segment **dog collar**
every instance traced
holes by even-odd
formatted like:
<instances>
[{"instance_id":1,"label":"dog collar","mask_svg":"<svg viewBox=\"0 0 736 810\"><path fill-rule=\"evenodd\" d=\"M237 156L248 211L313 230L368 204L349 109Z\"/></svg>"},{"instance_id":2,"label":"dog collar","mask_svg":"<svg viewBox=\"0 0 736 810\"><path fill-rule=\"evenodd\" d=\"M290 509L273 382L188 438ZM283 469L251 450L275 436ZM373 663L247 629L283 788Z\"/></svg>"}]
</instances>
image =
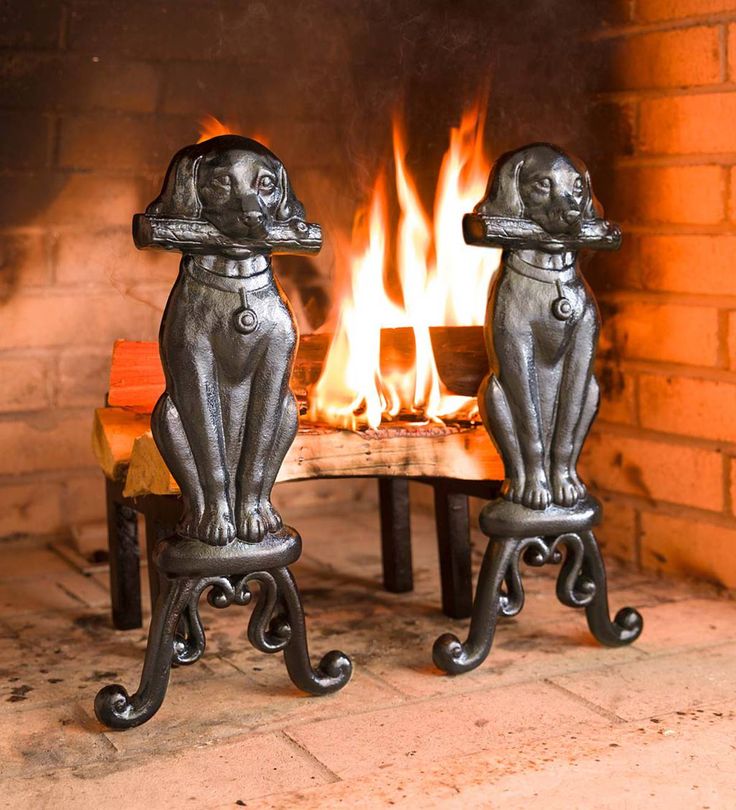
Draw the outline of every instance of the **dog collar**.
<instances>
[{"instance_id":1,"label":"dog collar","mask_svg":"<svg viewBox=\"0 0 736 810\"><path fill-rule=\"evenodd\" d=\"M515 253L511 252L506 258L506 264L509 268L522 275L544 283L550 284L565 283L574 279L577 275L577 270L575 264L571 265L560 270L547 269L528 264L517 257Z\"/></svg>"},{"instance_id":2,"label":"dog collar","mask_svg":"<svg viewBox=\"0 0 736 810\"><path fill-rule=\"evenodd\" d=\"M239 294L243 291L249 293L263 288L275 282L270 264L263 270L251 275L243 277L235 277L214 273L204 268L192 255L184 257L183 267L192 278L203 284L217 289L221 291Z\"/></svg>"}]
</instances>

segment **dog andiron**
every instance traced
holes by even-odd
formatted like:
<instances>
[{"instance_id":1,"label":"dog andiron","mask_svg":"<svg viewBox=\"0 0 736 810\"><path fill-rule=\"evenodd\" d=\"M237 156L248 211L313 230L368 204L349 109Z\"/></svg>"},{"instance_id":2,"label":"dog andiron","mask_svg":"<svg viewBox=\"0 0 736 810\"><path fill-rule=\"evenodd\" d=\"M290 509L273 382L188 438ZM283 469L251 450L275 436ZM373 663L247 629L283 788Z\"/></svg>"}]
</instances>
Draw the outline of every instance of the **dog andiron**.
<instances>
[{"instance_id":1,"label":"dog andiron","mask_svg":"<svg viewBox=\"0 0 736 810\"><path fill-rule=\"evenodd\" d=\"M241 136L220 136L180 150L172 159L159 197L133 220L136 246L175 249L183 253L179 275L170 295L160 330L160 350L167 388L154 409L151 425L155 442L182 492L183 514L175 536L160 541L153 556L161 578L161 591L154 606L140 687L131 697L121 685L109 685L98 693L94 707L99 721L113 728L128 728L148 721L163 704L172 665L192 664L204 654L205 636L197 605L204 590L210 604L219 608L253 602L251 587L256 583L258 596L247 630L250 643L264 653L283 651L288 674L297 687L317 695L342 689L352 674L351 660L341 652L328 652L315 671L309 661L301 599L288 566L300 557L301 541L297 532L283 524L270 499L275 478L297 431L298 413L289 382L298 336L292 313L271 271L272 253L317 252L321 246L320 226L306 222L303 207L294 195L282 163L263 145Z\"/></svg>"},{"instance_id":2,"label":"dog andiron","mask_svg":"<svg viewBox=\"0 0 736 810\"><path fill-rule=\"evenodd\" d=\"M601 519L601 505L587 491L577 472L578 458L599 404L599 390L593 371L600 319L592 293L578 271L577 253L581 249L618 249L621 239L620 228L603 219L603 212L592 191L588 172L583 163L548 144L533 144L503 156L494 164L485 198L463 220L465 239L469 244L504 248L502 267L492 285L485 328L491 371L481 384L478 395L481 416L504 462L505 476L500 497L484 506L479 523L489 542L479 575L468 639L463 643L449 633L436 639L432 657L439 668L453 675L474 669L484 661L492 647L498 616L516 616L524 604L520 562L536 566L562 562L556 596L567 606L585 609L591 633L603 644L617 646L632 643L642 631L642 618L636 610L625 607L610 621L605 570L593 529Z\"/></svg>"}]
</instances>

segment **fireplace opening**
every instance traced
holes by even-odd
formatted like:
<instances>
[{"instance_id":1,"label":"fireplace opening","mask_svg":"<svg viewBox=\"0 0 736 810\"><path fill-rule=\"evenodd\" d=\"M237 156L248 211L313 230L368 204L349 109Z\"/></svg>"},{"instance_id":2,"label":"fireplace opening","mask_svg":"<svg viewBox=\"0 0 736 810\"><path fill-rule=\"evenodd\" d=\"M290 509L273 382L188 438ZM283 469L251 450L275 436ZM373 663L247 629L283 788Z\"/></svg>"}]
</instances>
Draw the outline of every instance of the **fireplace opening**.
<instances>
[{"instance_id":1,"label":"fireplace opening","mask_svg":"<svg viewBox=\"0 0 736 810\"><path fill-rule=\"evenodd\" d=\"M476 418L470 403L485 358L479 327L492 260L448 240L434 203L442 186L448 212L476 182L474 169L524 142L549 140L584 158L596 179L596 192L626 233L621 257L596 256L583 268L602 308L604 325L598 371L603 390L602 410L585 462L596 491L620 508L602 532L611 549L631 562L659 570L702 570L724 579L687 544L670 540L693 524L727 542L733 530L733 435L726 419L733 385L730 144L719 128L729 105L731 12L687 4L688 12L659 13L652 4L550 2L362 3L359 12L333 0L310 0L286 11L267 3L188 3L181 15L168 3L49 2L43 15L12 2L4 12L1 112L3 118L0 303L4 323L0 362L7 383L0 405L4 466L0 464L1 536L64 534L105 517L98 470L89 448L89 412L106 400L112 344L119 338L153 342L177 265L169 255L132 249L129 218L156 195L165 163L180 146L197 140L204 116L263 140L286 161L299 195L325 233L324 249L317 257L278 257L275 267L299 320L305 362L294 379L305 424L384 431L470 430ZM471 309L439 313L437 300L457 285ZM455 185L442 185L457 156L462 167ZM340 490L351 498L372 497L358 483ZM669 484L672 468L686 477L675 491ZM698 55L691 72L684 69L688 55ZM708 275L690 271L706 260ZM361 354L347 354L349 338Z\"/></svg>"}]
</instances>

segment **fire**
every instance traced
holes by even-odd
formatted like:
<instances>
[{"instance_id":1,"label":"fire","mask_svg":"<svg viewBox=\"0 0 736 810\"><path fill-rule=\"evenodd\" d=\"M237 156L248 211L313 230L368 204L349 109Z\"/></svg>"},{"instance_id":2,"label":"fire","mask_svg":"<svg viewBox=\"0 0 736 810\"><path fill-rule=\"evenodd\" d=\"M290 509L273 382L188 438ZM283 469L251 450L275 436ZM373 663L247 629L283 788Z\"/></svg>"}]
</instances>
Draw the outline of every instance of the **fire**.
<instances>
[{"instance_id":1,"label":"fire","mask_svg":"<svg viewBox=\"0 0 736 810\"><path fill-rule=\"evenodd\" d=\"M476 413L475 399L448 394L439 378L430 339L429 327L483 324L489 283L499 263L500 251L480 250L465 245L461 228L462 217L483 195L490 165L483 148L484 110L478 105L463 116L459 126L450 130L450 142L439 171L432 221L425 211L406 163L406 147L399 122L393 122L393 150L396 197L400 212L396 233L396 262L403 303L396 305L385 285L391 233L388 212L388 192L383 175L375 182L369 205L356 215L351 248L346 267L337 269L347 274L347 288L341 300L335 330L320 379L309 391L309 419L349 429L375 427L400 415L437 423L448 418L471 418ZM381 328L410 327L414 336L416 363L408 373L400 368L386 369L381 366Z\"/></svg>"},{"instance_id":2,"label":"fire","mask_svg":"<svg viewBox=\"0 0 736 810\"><path fill-rule=\"evenodd\" d=\"M239 135L243 134L241 129L238 125L224 122L212 115L207 115L199 120L199 137L197 143L201 143L212 138L222 135L227 135L232 134ZM269 144L267 139L259 133L250 137L268 148Z\"/></svg>"},{"instance_id":3,"label":"fire","mask_svg":"<svg viewBox=\"0 0 736 810\"><path fill-rule=\"evenodd\" d=\"M208 115L199 120L199 127L200 135L197 143L201 143L214 137L230 134L238 134L238 128L225 123L221 121L213 115Z\"/></svg>"}]
</instances>

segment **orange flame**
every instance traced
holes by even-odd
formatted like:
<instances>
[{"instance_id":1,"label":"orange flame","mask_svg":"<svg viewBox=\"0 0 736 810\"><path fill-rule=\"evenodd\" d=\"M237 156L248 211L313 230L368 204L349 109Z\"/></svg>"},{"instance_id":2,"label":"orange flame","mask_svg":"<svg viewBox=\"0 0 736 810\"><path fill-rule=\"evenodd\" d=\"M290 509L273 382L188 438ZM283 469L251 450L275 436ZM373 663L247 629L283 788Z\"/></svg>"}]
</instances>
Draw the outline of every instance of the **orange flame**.
<instances>
[{"instance_id":1,"label":"orange flame","mask_svg":"<svg viewBox=\"0 0 736 810\"><path fill-rule=\"evenodd\" d=\"M474 398L450 395L439 380L428 328L434 325L477 325L483 323L489 283L500 261L500 251L480 250L465 245L462 232L462 217L483 195L490 166L483 149L483 109L478 105L463 116L459 126L450 130L450 143L439 170L433 223L424 210L406 162L406 149L399 122L393 122L393 147L396 192L400 213L397 229L396 264L403 294L402 307L392 301L384 285L390 229L386 188L382 176L375 182L369 207L356 217L348 269L349 288L340 302L337 324L320 379L309 391L309 418L345 428L376 427L404 412L427 421L441 422L443 418L470 418L477 412ZM412 373L380 369L381 328L410 326L414 334L416 359Z\"/></svg>"},{"instance_id":2,"label":"orange flame","mask_svg":"<svg viewBox=\"0 0 736 810\"><path fill-rule=\"evenodd\" d=\"M208 115L199 120L200 137L196 143L201 143L214 137L230 134L239 134L238 128L230 125L221 121L213 115Z\"/></svg>"},{"instance_id":3,"label":"orange flame","mask_svg":"<svg viewBox=\"0 0 736 810\"><path fill-rule=\"evenodd\" d=\"M222 135L232 134L239 135L243 134L241 128L234 124L224 122L212 115L205 115L199 122L199 138L197 143L201 143L212 138ZM269 147L268 139L259 133L249 137L267 147Z\"/></svg>"}]
</instances>

